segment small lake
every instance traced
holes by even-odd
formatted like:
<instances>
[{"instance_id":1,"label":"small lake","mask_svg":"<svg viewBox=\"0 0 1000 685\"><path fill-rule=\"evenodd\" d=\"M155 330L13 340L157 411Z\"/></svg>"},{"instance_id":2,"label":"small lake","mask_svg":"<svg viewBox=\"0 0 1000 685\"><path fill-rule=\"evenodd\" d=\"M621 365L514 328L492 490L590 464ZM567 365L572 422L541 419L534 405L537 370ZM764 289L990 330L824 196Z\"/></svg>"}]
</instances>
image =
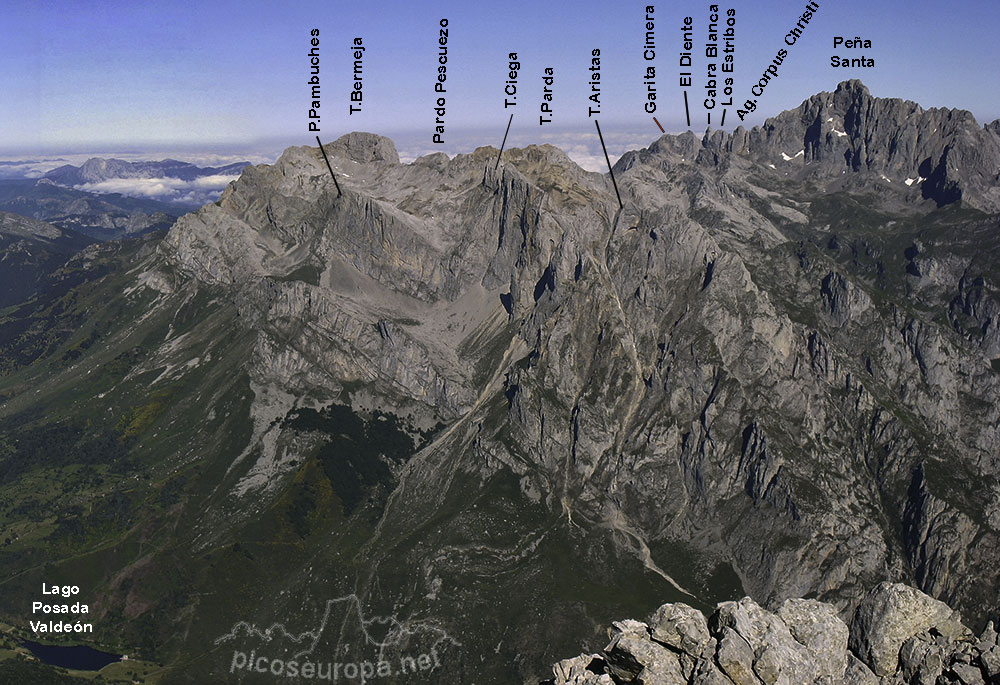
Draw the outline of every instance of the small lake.
<instances>
[{"instance_id":1,"label":"small lake","mask_svg":"<svg viewBox=\"0 0 1000 685\"><path fill-rule=\"evenodd\" d=\"M114 654L97 650L87 646L79 645L75 646L47 645L31 641L24 641L22 644L41 661L47 664L64 668L81 670L96 671L109 664L120 660L122 655Z\"/></svg>"}]
</instances>

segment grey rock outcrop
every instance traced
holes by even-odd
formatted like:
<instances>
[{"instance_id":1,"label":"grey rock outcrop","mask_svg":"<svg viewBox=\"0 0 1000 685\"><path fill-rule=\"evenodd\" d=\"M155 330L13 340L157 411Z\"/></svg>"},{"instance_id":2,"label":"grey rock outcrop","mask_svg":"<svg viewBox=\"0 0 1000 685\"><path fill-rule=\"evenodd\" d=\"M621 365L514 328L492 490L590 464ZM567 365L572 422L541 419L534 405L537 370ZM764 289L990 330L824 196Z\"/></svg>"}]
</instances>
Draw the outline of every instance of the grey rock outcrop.
<instances>
[{"instance_id":1,"label":"grey rock outcrop","mask_svg":"<svg viewBox=\"0 0 1000 685\"><path fill-rule=\"evenodd\" d=\"M7 212L0 211L0 235L38 240L44 240L51 241L65 236L64 232L51 224L35 219Z\"/></svg>"},{"instance_id":2,"label":"grey rock outcrop","mask_svg":"<svg viewBox=\"0 0 1000 685\"><path fill-rule=\"evenodd\" d=\"M869 593L857 609L852 624L851 649L879 676L889 676L898 671L901 647L911 638L919 634L932 631L950 641L968 638L972 634L961 622L960 617L947 605L924 594L913 588L898 584L882 583Z\"/></svg>"},{"instance_id":3,"label":"grey rock outcrop","mask_svg":"<svg viewBox=\"0 0 1000 685\"><path fill-rule=\"evenodd\" d=\"M849 629L832 606L814 600L786 599L773 614L749 599L720 603L708 621L700 612L684 604L663 604L646 623L630 620L615 623L609 632L610 642L601 652L565 660L554 666L551 685L709 685L887 685L953 683L984 685L999 682L997 635L991 622L977 640L958 615L945 605L903 584L881 583L862 600Z\"/></svg>"}]
</instances>

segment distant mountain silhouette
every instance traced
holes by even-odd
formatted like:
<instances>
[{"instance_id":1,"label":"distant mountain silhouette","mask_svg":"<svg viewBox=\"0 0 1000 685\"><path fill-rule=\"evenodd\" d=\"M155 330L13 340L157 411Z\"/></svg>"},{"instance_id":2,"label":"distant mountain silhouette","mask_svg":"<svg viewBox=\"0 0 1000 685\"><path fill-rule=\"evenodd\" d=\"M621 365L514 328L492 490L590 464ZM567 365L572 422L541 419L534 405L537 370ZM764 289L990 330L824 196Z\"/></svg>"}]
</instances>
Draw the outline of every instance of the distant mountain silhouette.
<instances>
[{"instance_id":1,"label":"distant mountain silhouette","mask_svg":"<svg viewBox=\"0 0 1000 685\"><path fill-rule=\"evenodd\" d=\"M61 185L75 186L90 183L97 183L112 179L147 178L171 178L189 181L206 176L221 175L238 175L250 162L239 162L219 167L199 167L191 163L170 159L158 161L145 161L131 162L113 158L109 159L96 157L87 160L82 166L64 165L47 172L43 177Z\"/></svg>"}]
</instances>

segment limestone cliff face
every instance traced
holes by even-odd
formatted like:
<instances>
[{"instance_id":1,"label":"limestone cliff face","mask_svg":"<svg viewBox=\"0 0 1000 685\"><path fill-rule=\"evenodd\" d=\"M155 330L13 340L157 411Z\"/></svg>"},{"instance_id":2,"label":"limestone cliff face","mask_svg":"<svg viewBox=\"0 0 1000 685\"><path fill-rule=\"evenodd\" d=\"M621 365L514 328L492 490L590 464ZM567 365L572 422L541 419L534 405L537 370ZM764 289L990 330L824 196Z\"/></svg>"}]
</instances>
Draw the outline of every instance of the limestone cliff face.
<instances>
[{"instance_id":1,"label":"limestone cliff face","mask_svg":"<svg viewBox=\"0 0 1000 685\"><path fill-rule=\"evenodd\" d=\"M446 425L405 467L364 558L373 569L420 568L404 603L431 611L442 575L458 585L487 570L512 597L560 563L563 548L546 541L564 535L597 583L648 583L700 607L742 590L766 607L809 594L847 617L868 589L885 578L913 583L980 622L997 602L1000 574L1000 382L991 362L997 355L996 235L997 185L1000 139L961 113L872 98L859 83L848 82L749 132L661 138L647 149L624 155L615 167L625 206L620 210L608 177L581 170L558 150L545 146L506 151L497 170L490 147L451 159L436 154L402 165L388 139L354 133L326 147L344 193L338 194L317 148L291 148L274 165L248 168L217 202L179 220L161 246L161 257L205 288L232 300L256 341L245 367L255 387L260 458L281 427L271 419L294 407L349 396L356 407L389 407L425 426ZM505 538L470 509L440 515L501 476L517 483L510 511L535 511L545 523ZM583 593L565 601L581 627L598 622ZM742 664L746 644L725 638L726 624L710 635ZM264 484L245 482L241 496L280 484L295 466L287 463ZM469 637L471 649L492 652L495 625ZM474 564L469 548L442 540L480 540L488 566ZM503 649L537 653L527 637L512 637ZM471 595L460 611L491 612ZM823 667L842 672L842 654ZM817 668L802 651L802 668Z\"/></svg>"},{"instance_id":2,"label":"limestone cliff face","mask_svg":"<svg viewBox=\"0 0 1000 685\"><path fill-rule=\"evenodd\" d=\"M981 127L968 111L937 108L927 110L908 100L874 98L859 80L842 82L833 93L820 93L808 99L798 108L767 120L763 126L749 131L739 128L728 139L717 135L713 140L713 149L721 147L794 174L808 173L811 177L833 179L845 173L868 172L885 183L899 185L912 198L920 197L944 205L962 200L968 205L991 212L1000 208L1000 164L1000 141L990 128Z\"/></svg>"}]
</instances>

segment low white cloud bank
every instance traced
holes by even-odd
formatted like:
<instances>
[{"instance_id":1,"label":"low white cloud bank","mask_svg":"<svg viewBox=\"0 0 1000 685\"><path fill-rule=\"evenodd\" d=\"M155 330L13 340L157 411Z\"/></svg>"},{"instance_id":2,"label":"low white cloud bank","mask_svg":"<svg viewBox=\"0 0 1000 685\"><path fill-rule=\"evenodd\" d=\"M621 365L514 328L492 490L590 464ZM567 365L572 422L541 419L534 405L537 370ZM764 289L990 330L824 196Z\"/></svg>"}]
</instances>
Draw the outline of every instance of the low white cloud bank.
<instances>
[{"instance_id":1,"label":"low white cloud bank","mask_svg":"<svg viewBox=\"0 0 1000 685\"><path fill-rule=\"evenodd\" d=\"M55 159L0 161L0 179L4 180L11 179L36 179L41 177L47 171L62 163L66 163L66 159L57 158Z\"/></svg>"},{"instance_id":2,"label":"low white cloud bank","mask_svg":"<svg viewBox=\"0 0 1000 685\"><path fill-rule=\"evenodd\" d=\"M195 204L203 204L215 201L228 184L237 179L239 175L210 175L191 180L185 180L165 177L159 178L127 178L109 179L101 182L76 185L75 189L88 192L103 194L116 193L128 196L190 205Z\"/></svg>"},{"instance_id":3,"label":"low white cloud bank","mask_svg":"<svg viewBox=\"0 0 1000 685\"><path fill-rule=\"evenodd\" d=\"M571 130L537 132L511 131L507 141L507 149L535 144L551 144L563 150L571 160L587 171L607 173L608 167L596 130L592 129L583 131ZM396 144L402 162L407 163L432 152L444 152L450 156L469 152L481 145L499 146L502 140L503 129L489 136L479 133L459 132L451 136L448 145L435 146L406 134L399 135ZM610 161L613 165L626 151L646 148L660 136L657 132L629 130L619 132L612 124L603 133Z\"/></svg>"}]
</instances>

